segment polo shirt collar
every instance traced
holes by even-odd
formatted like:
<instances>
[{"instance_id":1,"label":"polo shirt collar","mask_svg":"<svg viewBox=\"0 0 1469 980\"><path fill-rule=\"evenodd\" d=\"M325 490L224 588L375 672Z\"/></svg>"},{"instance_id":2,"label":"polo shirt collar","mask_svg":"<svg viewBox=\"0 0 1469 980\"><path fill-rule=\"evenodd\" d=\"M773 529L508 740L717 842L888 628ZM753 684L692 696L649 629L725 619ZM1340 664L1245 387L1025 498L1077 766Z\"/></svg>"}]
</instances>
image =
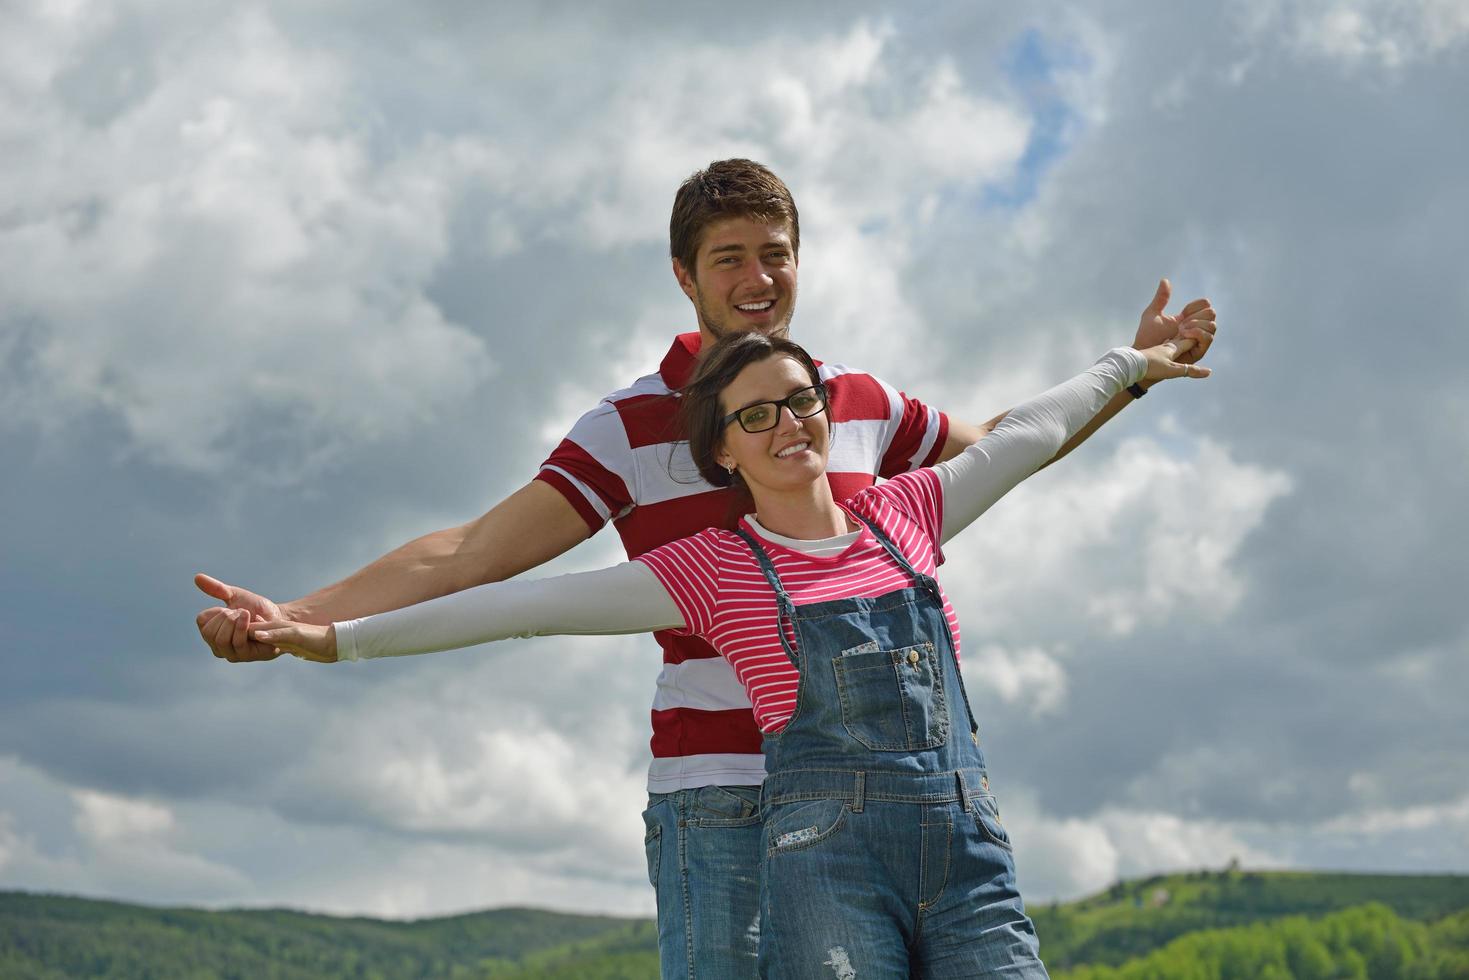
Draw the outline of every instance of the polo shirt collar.
<instances>
[{"instance_id":1,"label":"polo shirt collar","mask_svg":"<svg viewBox=\"0 0 1469 980\"><path fill-rule=\"evenodd\" d=\"M693 373L701 347L702 337L697 331L676 335L668 352L660 363L659 373L665 385L672 391L680 391L689 381ZM819 359L812 359L819 368L824 363Z\"/></svg>"},{"instance_id":2,"label":"polo shirt collar","mask_svg":"<svg viewBox=\"0 0 1469 980\"><path fill-rule=\"evenodd\" d=\"M667 353L660 364L659 373L665 385L671 390L676 391L682 389L691 378L701 346L701 335L697 332L678 334Z\"/></svg>"}]
</instances>

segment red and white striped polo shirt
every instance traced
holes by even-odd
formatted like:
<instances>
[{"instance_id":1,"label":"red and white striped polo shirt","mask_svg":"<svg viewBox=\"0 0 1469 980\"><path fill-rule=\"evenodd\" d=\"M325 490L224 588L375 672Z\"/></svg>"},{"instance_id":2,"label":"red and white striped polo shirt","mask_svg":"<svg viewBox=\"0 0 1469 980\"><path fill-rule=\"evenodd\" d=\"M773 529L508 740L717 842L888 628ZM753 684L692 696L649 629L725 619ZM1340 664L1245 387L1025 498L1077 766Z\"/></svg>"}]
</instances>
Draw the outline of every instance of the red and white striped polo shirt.
<instances>
[{"instance_id":1,"label":"red and white striped polo shirt","mask_svg":"<svg viewBox=\"0 0 1469 980\"><path fill-rule=\"evenodd\" d=\"M736 519L731 491L710 486L698 476L679 425L676 392L690 380L700 343L699 333L678 335L657 371L608 396L576 423L536 476L563 494L595 533L610 519L618 530L629 558L711 527L732 528ZM725 659L700 637L664 631L653 634L664 654L652 711L650 792L665 792L714 784L756 784L764 777L759 732L746 693ZM834 495L841 501L874 484L875 475L886 478L935 462L947 435L948 421L944 415L867 374L840 365L822 364L818 370L828 387L833 432L827 471Z\"/></svg>"},{"instance_id":2,"label":"red and white striped polo shirt","mask_svg":"<svg viewBox=\"0 0 1469 980\"><path fill-rule=\"evenodd\" d=\"M689 632L705 637L731 665L753 705L756 722L763 732L783 730L795 707L798 673L779 642L776 597L747 543L730 530L710 529L647 552L637 559L651 569L678 606ZM786 592L797 606L843 598L879 596L914 584L864 524L857 539L839 554L817 557L761 539ZM942 488L933 470L918 470L861 491L846 504L852 512L868 518L885 532L916 570L932 576L943 559L937 542L942 524ZM945 594L944 608L958 653L959 634L956 616Z\"/></svg>"}]
</instances>

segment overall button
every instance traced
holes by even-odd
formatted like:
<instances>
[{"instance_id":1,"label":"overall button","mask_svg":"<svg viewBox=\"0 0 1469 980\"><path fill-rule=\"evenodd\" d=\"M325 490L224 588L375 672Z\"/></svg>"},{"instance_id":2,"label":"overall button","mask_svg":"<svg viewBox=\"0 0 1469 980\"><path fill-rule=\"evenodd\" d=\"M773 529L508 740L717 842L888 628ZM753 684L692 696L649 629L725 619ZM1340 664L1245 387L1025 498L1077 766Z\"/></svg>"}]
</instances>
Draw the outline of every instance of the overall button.
<instances>
[{"instance_id":1,"label":"overall button","mask_svg":"<svg viewBox=\"0 0 1469 980\"><path fill-rule=\"evenodd\" d=\"M920 654L915 650L911 650L908 655L907 659L910 664L917 664L920 659Z\"/></svg>"}]
</instances>

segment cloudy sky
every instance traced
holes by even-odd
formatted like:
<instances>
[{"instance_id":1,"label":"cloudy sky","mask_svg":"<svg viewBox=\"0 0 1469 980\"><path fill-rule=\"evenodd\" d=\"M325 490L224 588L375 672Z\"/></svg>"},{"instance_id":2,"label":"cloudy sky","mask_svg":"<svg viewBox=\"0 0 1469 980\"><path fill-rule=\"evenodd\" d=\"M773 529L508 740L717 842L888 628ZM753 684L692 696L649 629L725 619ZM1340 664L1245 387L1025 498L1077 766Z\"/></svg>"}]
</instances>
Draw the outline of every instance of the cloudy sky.
<instances>
[{"instance_id":1,"label":"cloudy sky","mask_svg":"<svg viewBox=\"0 0 1469 980\"><path fill-rule=\"evenodd\" d=\"M293 661L236 667L212 659L193 629L200 569L284 600L334 580L417 534L470 519L525 482L571 422L601 395L648 371L693 316L667 268L667 213L678 181L713 158L752 155L784 175L803 211L802 294L793 331L820 356L866 368L960 417L983 420L1127 340L1160 275L1221 310L1211 381L1161 387L1070 458L1029 481L950 547L944 579L965 626L968 677L1029 898L1075 897L1125 876L1240 861L1258 867L1469 872L1469 617L1463 597L1469 529L1469 374L1457 343L1468 320L1469 7L1461 0L1243 0L1230 4L931 3L904 14L885 3L802 4L756 10L700 3L533 4L0 0L0 886L169 903L272 904L403 917L507 904L651 913L640 840L655 650L642 638L544 640L337 669ZM621 557L610 530L548 567L595 568Z\"/></svg>"}]
</instances>

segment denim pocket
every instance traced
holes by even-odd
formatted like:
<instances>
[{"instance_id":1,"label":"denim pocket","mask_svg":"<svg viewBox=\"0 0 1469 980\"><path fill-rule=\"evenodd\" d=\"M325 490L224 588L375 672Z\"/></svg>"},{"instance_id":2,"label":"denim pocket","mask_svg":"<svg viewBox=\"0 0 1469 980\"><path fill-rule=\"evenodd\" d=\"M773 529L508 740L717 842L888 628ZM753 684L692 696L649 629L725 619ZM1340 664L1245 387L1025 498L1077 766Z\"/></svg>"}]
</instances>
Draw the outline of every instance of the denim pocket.
<instances>
[{"instance_id":1,"label":"denim pocket","mask_svg":"<svg viewBox=\"0 0 1469 980\"><path fill-rule=\"evenodd\" d=\"M701 827L742 827L754 825L760 821L759 804L759 786L736 786L726 787L711 785L699 788L694 795L692 803L692 815L689 821L691 825Z\"/></svg>"},{"instance_id":2,"label":"denim pocket","mask_svg":"<svg viewBox=\"0 0 1469 980\"><path fill-rule=\"evenodd\" d=\"M993 795L981 795L970 798L976 823L982 836L991 843L1008 851L1013 848L1007 831L1000 820L997 802Z\"/></svg>"},{"instance_id":3,"label":"denim pocket","mask_svg":"<svg viewBox=\"0 0 1469 980\"><path fill-rule=\"evenodd\" d=\"M658 885L658 875L661 858L661 826L654 825L646 831L644 844L650 885L657 889Z\"/></svg>"},{"instance_id":4,"label":"denim pocket","mask_svg":"<svg viewBox=\"0 0 1469 980\"><path fill-rule=\"evenodd\" d=\"M842 800L827 799L805 802L783 804L772 808L765 830L767 856L771 857L810 847L831 837L841 829L848 808Z\"/></svg>"},{"instance_id":5,"label":"denim pocket","mask_svg":"<svg viewBox=\"0 0 1469 980\"><path fill-rule=\"evenodd\" d=\"M939 653L930 642L891 650L870 649L865 645L832 659L844 727L850 735L866 748L879 751L911 751L937 747L947 740L948 718Z\"/></svg>"}]
</instances>

